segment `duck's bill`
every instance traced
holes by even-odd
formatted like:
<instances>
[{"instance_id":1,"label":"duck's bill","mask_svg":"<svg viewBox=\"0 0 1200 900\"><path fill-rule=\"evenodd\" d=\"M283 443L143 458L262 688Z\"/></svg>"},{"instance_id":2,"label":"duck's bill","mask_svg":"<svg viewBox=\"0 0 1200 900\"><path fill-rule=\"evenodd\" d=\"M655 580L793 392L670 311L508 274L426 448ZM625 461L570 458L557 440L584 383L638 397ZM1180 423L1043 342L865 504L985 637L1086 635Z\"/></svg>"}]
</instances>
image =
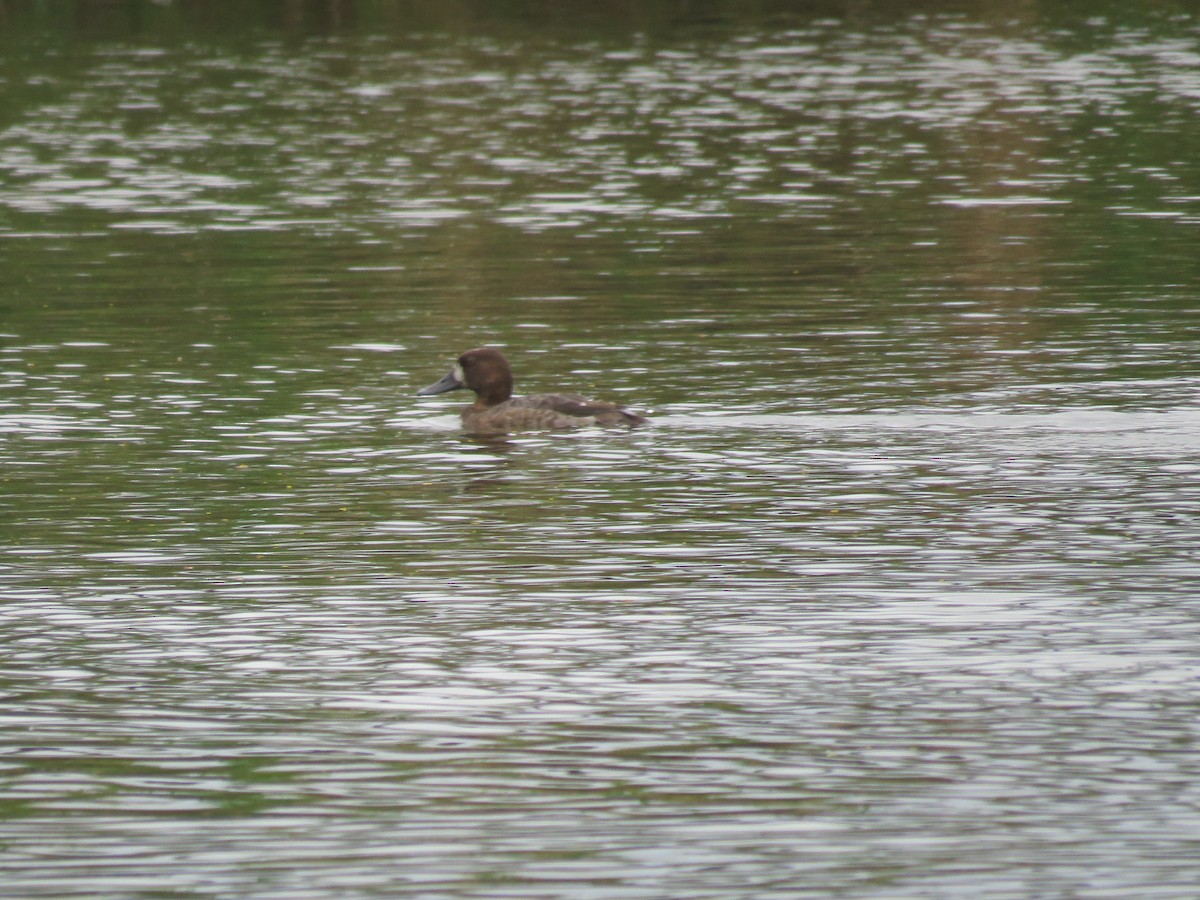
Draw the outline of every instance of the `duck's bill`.
<instances>
[{"instance_id":1,"label":"duck's bill","mask_svg":"<svg viewBox=\"0 0 1200 900\"><path fill-rule=\"evenodd\" d=\"M423 396L435 395L466 387L463 383L457 376L456 371L453 370L440 380L419 390L416 395Z\"/></svg>"}]
</instances>

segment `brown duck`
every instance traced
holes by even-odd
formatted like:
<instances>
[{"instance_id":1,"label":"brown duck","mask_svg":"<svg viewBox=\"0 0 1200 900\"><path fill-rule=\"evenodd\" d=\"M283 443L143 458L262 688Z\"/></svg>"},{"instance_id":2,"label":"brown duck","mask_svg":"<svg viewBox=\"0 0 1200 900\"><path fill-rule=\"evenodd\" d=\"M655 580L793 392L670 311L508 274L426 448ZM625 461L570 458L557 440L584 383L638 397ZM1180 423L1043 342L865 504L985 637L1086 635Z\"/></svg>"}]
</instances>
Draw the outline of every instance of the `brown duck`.
<instances>
[{"instance_id":1,"label":"brown duck","mask_svg":"<svg viewBox=\"0 0 1200 900\"><path fill-rule=\"evenodd\" d=\"M512 397L513 379L510 366L504 355L496 348L484 347L470 350L461 355L450 372L439 381L418 391L419 396L434 395L466 387L476 393L476 401L461 412L465 430L474 433L504 433L512 431L573 429L590 425L633 427L645 423L647 419L609 402L590 400L575 394L536 394L519 397Z\"/></svg>"}]
</instances>

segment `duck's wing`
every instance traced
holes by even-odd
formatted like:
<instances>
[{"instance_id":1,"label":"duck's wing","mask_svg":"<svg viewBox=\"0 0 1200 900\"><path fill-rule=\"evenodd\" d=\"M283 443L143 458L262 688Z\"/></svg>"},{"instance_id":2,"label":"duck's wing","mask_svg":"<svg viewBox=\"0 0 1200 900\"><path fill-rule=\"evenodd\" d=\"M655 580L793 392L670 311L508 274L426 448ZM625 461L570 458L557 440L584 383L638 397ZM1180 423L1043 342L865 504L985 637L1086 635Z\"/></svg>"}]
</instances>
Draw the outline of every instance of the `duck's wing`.
<instances>
[{"instance_id":1,"label":"duck's wing","mask_svg":"<svg viewBox=\"0 0 1200 900\"><path fill-rule=\"evenodd\" d=\"M612 425L621 424L633 426L645 423L645 419L610 402L592 400L576 394L537 394L514 398L510 402L513 406L549 410L562 415L582 419L590 418L602 425Z\"/></svg>"}]
</instances>

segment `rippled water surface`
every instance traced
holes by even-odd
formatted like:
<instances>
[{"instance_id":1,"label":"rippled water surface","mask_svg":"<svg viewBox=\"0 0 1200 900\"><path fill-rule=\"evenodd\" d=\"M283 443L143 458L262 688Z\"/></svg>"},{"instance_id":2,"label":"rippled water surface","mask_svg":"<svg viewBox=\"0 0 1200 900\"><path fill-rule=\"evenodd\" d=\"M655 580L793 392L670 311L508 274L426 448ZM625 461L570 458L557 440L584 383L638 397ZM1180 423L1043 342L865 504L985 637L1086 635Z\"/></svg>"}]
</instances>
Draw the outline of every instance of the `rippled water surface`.
<instances>
[{"instance_id":1,"label":"rippled water surface","mask_svg":"<svg viewBox=\"0 0 1200 900\"><path fill-rule=\"evenodd\" d=\"M673 22L669 10L599 27L497 14L475 23L388 18L386 2L314 24L211 18L185 3L60 21L17 3L0 50L0 649L0 893L16 897L1013 898L1193 897L1200 874L1200 156L1200 22L1169 7L1074 17L1068 7L924 11L874 7ZM649 413L647 429L478 439L460 433L461 394L415 399L466 347L503 345L527 390L578 389Z\"/></svg>"}]
</instances>

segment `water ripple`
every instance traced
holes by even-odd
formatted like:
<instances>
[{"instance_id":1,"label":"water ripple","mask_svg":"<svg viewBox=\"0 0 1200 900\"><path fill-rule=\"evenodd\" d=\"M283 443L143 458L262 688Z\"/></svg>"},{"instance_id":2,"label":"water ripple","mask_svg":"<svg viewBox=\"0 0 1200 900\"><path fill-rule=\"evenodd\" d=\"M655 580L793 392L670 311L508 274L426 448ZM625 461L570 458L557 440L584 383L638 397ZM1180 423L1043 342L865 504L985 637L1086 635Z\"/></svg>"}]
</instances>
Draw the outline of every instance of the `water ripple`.
<instances>
[{"instance_id":1,"label":"water ripple","mask_svg":"<svg viewBox=\"0 0 1200 900\"><path fill-rule=\"evenodd\" d=\"M1097 173L1071 173L1047 159L1044 170L1031 173L1018 153L981 187L966 169L980 120L1018 146L1043 139L1093 141L1097 134L1070 138L1086 120L1123 115L1131 84L1142 85L1184 116L1194 111L1197 91L1181 62L1191 58L1186 42L1148 40L1140 34L1089 53L1067 53L1046 42L998 36L949 18L934 27L855 33L816 23L811 30L754 36L712 52L686 49L599 54L550 46L532 52L480 39L469 55L425 47L362 55L355 46L331 43L324 54L297 56L275 46L237 62L188 53L102 59L52 101L26 111L0 135L0 170L9 183L4 202L13 212L47 214L73 207L111 214L113 227L170 233L191 229L421 229L480 214L531 232L553 227L594 229L651 216L705 220L752 201L774 216L803 216L857 194L890 195L918 190L935 164L943 202L961 207L1063 204L1062 186ZM864 124L849 148L844 112L849 105ZM934 146L948 143L964 148L958 160L935 157ZM254 122L239 114L252 106L268 111ZM319 134L304 125L314 115L325 123ZM1189 203L1167 189L1164 203Z\"/></svg>"},{"instance_id":2,"label":"water ripple","mask_svg":"<svg viewBox=\"0 0 1200 900\"><path fill-rule=\"evenodd\" d=\"M107 40L25 57L0 75L11 107L0 131L0 248L7 274L0 345L0 835L8 894L37 897L197 894L294 900L335 896L732 897L1191 896L1200 813L1195 745L1200 425L1194 266L1195 24L1182 17L1168 29L984 25L964 16L925 13L722 33L584 37L344 33L295 44L253 36L235 51L189 39L158 48ZM482 440L461 434L457 398L413 398L463 348L487 342L511 353L524 391L574 387L648 411L646 429Z\"/></svg>"}]
</instances>

